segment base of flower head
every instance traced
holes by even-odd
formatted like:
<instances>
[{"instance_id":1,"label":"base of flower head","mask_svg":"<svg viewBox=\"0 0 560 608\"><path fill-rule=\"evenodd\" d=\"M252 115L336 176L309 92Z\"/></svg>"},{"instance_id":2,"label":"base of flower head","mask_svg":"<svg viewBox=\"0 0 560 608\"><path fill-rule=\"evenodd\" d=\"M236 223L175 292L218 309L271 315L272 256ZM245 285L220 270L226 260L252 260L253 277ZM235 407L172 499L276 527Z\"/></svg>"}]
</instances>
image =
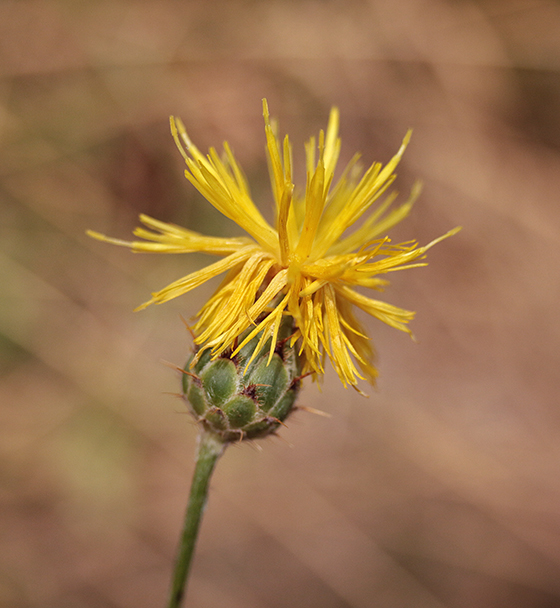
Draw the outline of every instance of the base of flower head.
<instances>
[{"instance_id":1,"label":"base of flower head","mask_svg":"<svg viewBox=\"0 0 560 608\"><path fill-rule=\"evenodd\" d=\"M274 432L293 410L301 382L301 367L295 344L291 348L289 338L293 332L293 319L287 316L283 321L273 352L265 345L255 358L252 357L261 337L259 333L235 354L230 348L213 359L210 349L193 353L185 366L183 378L183 392L193 415L203 427L227 442L263 437ZM250 330L238 337L240 344Z\"/></svg>"}]
</instances>

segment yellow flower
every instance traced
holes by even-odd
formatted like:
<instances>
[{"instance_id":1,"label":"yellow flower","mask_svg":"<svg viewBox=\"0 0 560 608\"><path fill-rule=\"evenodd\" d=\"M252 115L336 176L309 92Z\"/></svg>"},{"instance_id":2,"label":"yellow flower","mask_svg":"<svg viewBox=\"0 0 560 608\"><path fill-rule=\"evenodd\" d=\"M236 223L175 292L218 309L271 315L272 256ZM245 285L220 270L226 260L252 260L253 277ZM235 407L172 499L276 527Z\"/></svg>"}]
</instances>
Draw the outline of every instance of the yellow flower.
<instances>
[{"instance_id":1,"label":"yellow flower","mask_svg":"<svg viewBox=\"0 0 560 608\"><path fill-rule=\"evenodd\" d=\"M276 228L270 226L253 202L244 176L227 142L222 157L212 147L206 157L193 144L180 120L171 118L171 132L187 166L185 176L216 209L235 222L252 237L224 238L209 237L141 214L140 220L147 228L137 228L133 233L144 241L122 241L89 231L90 237L128 247L137 252L177 253L202 252L219 256L220 260L182 278L155 293L140 309L154 303L162 303L188 292L215 276L227 273L218 289L198 313L194 329L200 352L210 348L215 356L227 348L239 349L264 329L255 356L271 335L271 358L283 315L292 315L297 329L291 338L292 345L298 341L304 373L323 374L326 355L330 359L344 385L356 386L358 378L375 382L377 371L373 364L374 352L370 340L353 312L355 307L397 329L410 332L407 325L415 313L360 294L355 288L359 287L382 291L388 282L380 276L393 271L426 265L420 261L431 246L456 232L458 228L422 247L415 242L393 245L384 233L407 216L421 188L415 184L408 201L392 209L397 193L392 191L380 204L372 206L385 194L395 179L394 172L409 142L411 131L407 132L398 153L384 166L376 162L362 175L356 154L333 187L333 178L340 150L338 109L332 108L326 134L321 130L317 141L313 136L305 147L307 172L306 192L300 196L294 190L292 179L292 152L288 137L281 143L270 119L267 102L263 100L267 153L275 206ZM241 344L237 338L251 326L255 326ZM366 218L352 233L346 231L362 218Z\"/></svg>"}]
</instances>

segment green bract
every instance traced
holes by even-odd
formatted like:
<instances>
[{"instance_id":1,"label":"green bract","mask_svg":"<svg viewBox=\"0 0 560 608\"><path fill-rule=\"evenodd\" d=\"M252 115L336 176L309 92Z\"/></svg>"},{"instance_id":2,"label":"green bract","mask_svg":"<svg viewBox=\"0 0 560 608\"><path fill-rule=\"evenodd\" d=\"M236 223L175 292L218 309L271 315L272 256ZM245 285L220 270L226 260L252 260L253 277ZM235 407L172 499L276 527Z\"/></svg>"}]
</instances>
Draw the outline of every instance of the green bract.
<instances>
[{"instance_id":1,"label":"green bract","mask_svg":"<svg viewBox=\"0 0 560 608\"><path fill-rule=\"evenodd\" d=\"M196 361L197 351L192 355L184 368L183 385L184 395L195 418L207 429L217 434L225 441L232 441L262 437L274 431L293 409L300 386L301 371L296 346L290 347L288 338L293 332L293 323L291 317L285 317L280 329L274 353L269 362L270 337L257 356L248 363L261 337L257 335L234 356L229 349L212 361L210 350L204 350ZM239 337L240 344L249 330Z\"/></svg>"}]
</instances>

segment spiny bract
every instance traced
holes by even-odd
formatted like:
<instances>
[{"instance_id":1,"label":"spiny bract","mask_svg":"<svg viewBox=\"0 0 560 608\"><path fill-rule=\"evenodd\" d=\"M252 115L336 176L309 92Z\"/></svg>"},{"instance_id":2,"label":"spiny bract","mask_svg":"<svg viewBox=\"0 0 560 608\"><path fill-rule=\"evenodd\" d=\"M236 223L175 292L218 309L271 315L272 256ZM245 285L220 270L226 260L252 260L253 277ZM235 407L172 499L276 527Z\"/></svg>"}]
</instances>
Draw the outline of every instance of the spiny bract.
<instances>
[{"instance_id":1,"label":"spiny bract","mask_svg":"<svg viewBox=\"0 0 560 608\"><path fill-rule=\"evenodd\" d=\"M289 339L294 330L292 317L286 316L283 321L273 353L269 354L269 343L257 357L252 358L261 335L257 335L233 355L229 348L213 361L210 349L195 352L184 367L183 387L184 395L195 418L206 429L218 435L225 441L231 441L261 437L273 433L292 411L300 386L301 369L296 347L290 347ZM240 342L245 338L241 335Z\"/></svg>"}]
</instances>

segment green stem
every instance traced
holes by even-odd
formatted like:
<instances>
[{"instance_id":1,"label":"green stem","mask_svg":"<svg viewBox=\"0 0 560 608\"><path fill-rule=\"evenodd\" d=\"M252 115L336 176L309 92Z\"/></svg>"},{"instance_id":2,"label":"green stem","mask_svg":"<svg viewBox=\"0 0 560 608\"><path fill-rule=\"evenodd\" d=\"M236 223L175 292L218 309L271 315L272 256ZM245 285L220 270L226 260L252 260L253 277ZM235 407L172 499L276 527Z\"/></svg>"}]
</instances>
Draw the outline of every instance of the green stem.
<instances>
[{"instance_id":1,"label":"green stem","mask_svg":"<svg viewBox=\"0 0 560 608\"><path fill-rule=\"evenodd\" d=\"M187 510L173 577L171 592L168 608L179 608L185 592L190 566L203 513L207 498L210 479L217 461L226 446L218 436L210 432L201 430L196 456L196 462Z\"/></svg>"}]
</instances>

